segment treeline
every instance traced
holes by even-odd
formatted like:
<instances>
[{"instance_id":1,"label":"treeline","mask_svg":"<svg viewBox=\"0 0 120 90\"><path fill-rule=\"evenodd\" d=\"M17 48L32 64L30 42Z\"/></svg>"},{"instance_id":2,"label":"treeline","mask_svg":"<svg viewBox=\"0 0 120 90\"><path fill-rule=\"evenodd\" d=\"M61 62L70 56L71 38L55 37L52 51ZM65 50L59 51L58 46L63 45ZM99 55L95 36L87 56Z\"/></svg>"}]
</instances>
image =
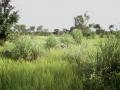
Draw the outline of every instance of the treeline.
<instances>
[{"instance_id":1,"label":"treeline","mask_svg":"<svg viewBox=\"0 0 120 90\"><path fill-rule=\"evenodd\" d=\"M32 34L37 35L46 36L51 34L60 35L67 33L71 33L73 30L77 29L82 31L83 35L83 36L88 37L95 35L99 35L101 37L108 36L106 35L113 33L111 34L115 34L119 32L119 31L118 27L117 30L114 25L109 25L108 30L106 30L103 28L102 27L100 24L90 23L89 24L90 17L87 13L83 13L85 14L77 16L74 18L74 26L71 26L70 29L64 28L62 30L58 29L55 29L51 31L49 31L49 29L44 28L42 25L38 26L34 27L36 26L29 26L27 29L27 26L23 24L18 24L14 25L13 30L15 32L17 32L21 34Z\"/></svg>"}]
</instances>

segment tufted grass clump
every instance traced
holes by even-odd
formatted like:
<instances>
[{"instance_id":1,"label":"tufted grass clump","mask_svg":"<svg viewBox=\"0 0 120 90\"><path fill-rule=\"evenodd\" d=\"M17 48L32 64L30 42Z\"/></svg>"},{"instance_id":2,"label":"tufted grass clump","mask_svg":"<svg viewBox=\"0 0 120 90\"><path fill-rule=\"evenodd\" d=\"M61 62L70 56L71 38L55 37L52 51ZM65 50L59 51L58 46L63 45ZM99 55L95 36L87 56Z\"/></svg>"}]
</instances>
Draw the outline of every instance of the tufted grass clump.
<instances>
[{"instance_id":1,"label":"tufted grass clump","mask_svg":"<svg viewBox=\"0 0 120 90\"><path fill-rule=\"evenodd\" d=\"M12 44L13 47L12 48L8 47L6 47L6 49L2 52L3 56L5 56L9 58L11 58L15 60L23 60L21 59L31 61L31 60L35 60L39 57L43 55L44 52L40 45L36 42L33 41L30 36L21 36L21 37L14 41L13 46Z\"/></svg>"},{"instance_id":2,"label":"tufted grass clump","mask_svg":"<svg viewBox=\"0 0 120 90\"><path fill-rule=\"evenodd\" d=\"M73 39L77 42L75 43L81 44L82 43L83 35L82 31L78 29L76 29L72 31L71 34L73 37Z\"/></svg>"},{"instance_id":3,"label":"tufted grass clump","mask_svg":"<svg viewBox=\"0 0 120 90\"><path fill-rule=\"evenodd\" d=\"M106 39L100 46L97 51L96 62L96 74L97 72L98 76L101 76L101 81L102 79L104 83L104 87L107 89L105 90L114 90L112 89L118 90L120 89L119 85L120 77L119 79L120 75L119 77L120 69L120 39L115 37L110 37Z\"/></svg>"},{"instance_id":4,"label":"tufted grass clump","mask_svg":"<svg viewBox=\"0 0 120 90\"><path fill-rule=\"evenodd\" d=\"M57 44L57 40L55 36L53 35L51 35L46 39L45 48L50 49L54 48Z\"/></svg>"},{"instance_id":5,"label":"tufted grass clump","mask_svg":"<svg viewBox=\"0 0 120 90\"><path fill-rule=\"evenodd\" d=\"M66 46L67 47L68 47L75 42L74 41L74 40L72 36L68 34L65 34L60 37L60 42Z\"/></svg>"},{"instance_id":6,"label":"tufted grass clump","mask_svg":"<svg viewBox=\"0 0 120 90\"><path fill-rule=\"evenodd\" d=\"M49 60L45 60L41 61L34 63L36 62L16 62L9 60L0 60L0 90L73 90L72 86L75 76L74 72L73 74L73 69L71 65L67 62L61 61L56 61L50 62ZM77 84L80 85L80 83ZM77 85L74 86L77 87ZM78 88L77 90L79 90Z\"/></svg>"}]
</instances>

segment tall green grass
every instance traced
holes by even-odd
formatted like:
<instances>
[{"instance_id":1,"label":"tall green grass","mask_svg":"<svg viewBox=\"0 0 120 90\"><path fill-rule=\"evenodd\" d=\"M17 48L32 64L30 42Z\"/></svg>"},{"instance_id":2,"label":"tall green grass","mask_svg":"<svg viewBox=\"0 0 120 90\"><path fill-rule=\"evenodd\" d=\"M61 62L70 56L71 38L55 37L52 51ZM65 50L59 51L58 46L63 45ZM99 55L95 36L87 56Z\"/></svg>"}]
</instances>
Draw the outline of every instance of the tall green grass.
<instances>
[{"instance_id":1,"label":"tall green grass","mask_svg":"<svg viewBox=\"0 0 120 90\"><path fill-rule=\"evenodd\" d=\"M5 48L2 53L3 56L17 60L22 60L22 59L26 60L31 61L35 60L40 57L44 54L44 49L41 44L41 43L35 41L30 37L32 36L21 36L21 37L17 39L12 43L8 43L4 46Z\"/></svg>"},{"instance_id":2,"label":"tall green grass","mask_svg":"<svg viewBox=\"0 0 120 90\"><path fill-rule=\"evenodd\" d=\"M37 60L32 62L18 60L17 62L10 59L10 60L6 58L1 58L0 61L0 90L83 90L84 88L84 82L83 84L84 74L84 69L86 73L87 69L89 68L86 68L85 61L87 59L83 60L82 59L87 56L82 56L82 52L85 50L81 50L83 49L83 47L78 45L79 46L74 46L70 48L62 48L64 49L56 48L52 49L48 51L46 51L45 56L44 56ZM82 63L78 64L79 60ZM75 51L79 50L78 51L78 52ZM71 60L70 60L70 56L71 58ZM83 46L86 47L88 46ZM76 61L77 58L77 63ZM72 61L73 63L70 62ZM80 54L80 58L79 56Z\"/></svg>"},{"instance_id":3,"label":"tall green grass","mask_svg":"<svg viewBox=\"0 0 120 90\"><path fill-rule=\"evenodd\" d=\"M27 54L19 54L20 57L23 55L28 55L28 58L30 53L35 47L36 49L34 50L40 50L44 49L44 55L40 58L35 59L37 60L28 61L24 60L21 58L18 59L20 60L14 61L13 59L5 58L4 56L0 58L0 90L119 90L120 88L119 84L120 82L120 42L119 38L114 37L110 38L100 39L83 39L82 43L77 45L73 43L72 42L71 47L67 48L58 48L53 45L54 47L50 46L49 50L45 48L46 42L48 46L53 44L55 39L55 41L60 41L59 37L51 37L45 38L45 42L41 44L39 39L37 36L37 40L32 39L35 37L30 38L28 37L24 39L20 39L17 41L13 43L6 43L4 47L0 48L0 52L4 51L7 46L7 50L11 51L15 49L19 51L23 50ZM67 36L67 39L63 37L63 41L62 42L71 44L71 42L68 42L69 38ZM18 46L17 48L15 47Z\"/></svg>"},{"instance_id":4,"label":"tall green grass","mask_svg":"<svg viewBox=\"0 0 120 90\"><path fill-rule=\"evenodd\" d=\"M45 60L45 61L36 62L32 63L28 62L16 62L9 60L10 61L0 60L0 90L71 90L71 85L75 83L73 83L75 77L76 77L74 73L73 74L73 69L71 65L67 62L63 61L55 61L51 63L51 62Z\"/></svg>"},{"instance_id":5,"label":"tall green grass","mask_svg":"<svg viewBox=\"0 0 120 90\"><path fill-rule=\"evenodd\" d=\"M96 61L96 73L100 76L101 76L102 81L103 79L104 87L108 90L119 90L120 88L119 84L120 82L120 73L119 75L120 71L120 39L115 37L110 37L102 43L99 48L97 52Z\"/></svg>"}]
</instances>

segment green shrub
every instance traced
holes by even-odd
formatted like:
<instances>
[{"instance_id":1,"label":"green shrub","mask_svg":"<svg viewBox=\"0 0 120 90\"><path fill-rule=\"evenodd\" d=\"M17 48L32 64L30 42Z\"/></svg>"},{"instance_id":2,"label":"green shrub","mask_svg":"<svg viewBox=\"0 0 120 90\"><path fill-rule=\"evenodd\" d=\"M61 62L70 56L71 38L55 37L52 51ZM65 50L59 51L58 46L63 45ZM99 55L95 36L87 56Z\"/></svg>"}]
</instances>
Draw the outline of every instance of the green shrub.
<instances>
[{"instance_id":1,"label":"green shrub","mask_svg":"<svg viewBox=\"0 0 120 90\"><path fill-rule=\"evenodd\" d=\"M30 36L23 36L19 38L15 41L14 40L14 45L12 46L15 46L11 48L9 47L5 47L7 48L3 51L2 55L3 53L3 57L4 56L15 59L16 60L22 60L20 59L29 60L34 60L41 56L43 53L43 49L41 49L41 46L32 40Z\"/></svg>"},{"instance_id":2,"label":"green shrub","mask_svg":"<svg viewBox=\"0 0 120 90\"><path fill-rule=\"evenodd\" d=\"M17 32L12 32L12 33L8 35L8 41L13 42L18 38L20 37L20 34Z\"/></svg>"},{"instance_id":3,"label":"green shrub","mask_svg":"<svg viewBox=\"0 0 120 90\"><path fill-rule=\"evenodd\" d=\"M93 73L94 63L94 57L90 57L93 55L90 53L91 51L90 49L89 52L87 47L82 46L78 48L74 48L68 51L66 51L62 57L63 57L63 60L66 60L73 65L76 69L76 73L79 77L80 78L84 79L84 77L82 76L91 77L89 76ZM86 47L87 49L85 49Z\"/></svg>"},{"instance_id":4,"label":"green shrub","mask_svg":"<svg viewBox=\"0 0 120 90\"><path fill-rule=\"evenodd\" d=\"M103 42L100 46L100 48L98 48L96 60L96 73L100 76L101 76L102 79L104 83L104 86L107 86L104 88L108 88L105 90L119 90L120 88L119 86L118 88L119 84L119 81L120 79L118 79L117 74L120 73L120 40L115 37L109 37L108 39Z\"/></svg>"},{"instance_id":5,"label":"green shrub","mask_svg":"<svg viewBox=\"0 0 120 90\"><path fill-rule=\"evenodd\" d=\"M71 35L66 34L62 35L62 37L60 38L60 42L64 44L68 47L69 45L74 43L74 41Z\"/></svg>"},{"instance_id":6,"label":"green shrub","mask_svg":"<svg viewBox=\"0 0 120 90\"><path fill-rule=\"evenodd\" d=\"M83 36L82 32L81 31L81 30L76 29L74 30L73 30L71 34L76 42L80 44L81 44Z\"/></svg>"},{"instance_id":7,"label":"green shrub","mask_svg":"<svg viewBox=\"0 0 120 90\"><path fill-rule=\"evenodd\" d=\"M57 45L57 41L54 35L51 35L46 39L45 48L49 49L53 48Z\"/></svg>"}]
</instances>

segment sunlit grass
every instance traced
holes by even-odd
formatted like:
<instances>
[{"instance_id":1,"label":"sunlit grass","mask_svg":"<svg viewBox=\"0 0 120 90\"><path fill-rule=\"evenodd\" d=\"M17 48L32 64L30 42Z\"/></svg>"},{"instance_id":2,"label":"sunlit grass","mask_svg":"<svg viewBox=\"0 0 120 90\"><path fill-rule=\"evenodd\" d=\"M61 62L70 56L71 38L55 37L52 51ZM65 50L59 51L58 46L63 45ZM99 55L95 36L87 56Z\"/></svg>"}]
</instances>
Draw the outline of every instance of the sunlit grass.
<instances>
[{"instance_id":1,"label":"sunlit grass","mask_svg":"<svg viewBox=\"0 0 120 90\"><path fill-rule=\"evenodd\" d=\"M100 43L106 39L94 38L96 39L89 39L83 38L81 45L74 42L75 43L70 43L70 47L65 47L65 48L57 46L53 48L49 49L46 49L44 45L46 41L47 37L32 36L32 39L35 45L36 43L40 48L44 50L44 55L43 55L35 60L31 61L27 61L23 59L19 60L10 59L1 55L0 56L0 90L94 90L93 89L97 90L97 88L101 88L102 85L99 77L95 76L94 77L95 69L95 62L98 48L100 47ZM0 47L0 53L7 48L10 49L14 47L13 43L7 42L6 43L3 47ZM56 37L56 39L60 42L56 43L58 44L62 43L59 41L61 37ZM90 88L88 89L88 86L92 88Z\"/></svg>"}]
</instances>

